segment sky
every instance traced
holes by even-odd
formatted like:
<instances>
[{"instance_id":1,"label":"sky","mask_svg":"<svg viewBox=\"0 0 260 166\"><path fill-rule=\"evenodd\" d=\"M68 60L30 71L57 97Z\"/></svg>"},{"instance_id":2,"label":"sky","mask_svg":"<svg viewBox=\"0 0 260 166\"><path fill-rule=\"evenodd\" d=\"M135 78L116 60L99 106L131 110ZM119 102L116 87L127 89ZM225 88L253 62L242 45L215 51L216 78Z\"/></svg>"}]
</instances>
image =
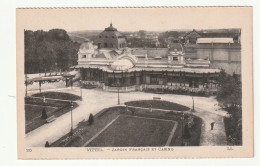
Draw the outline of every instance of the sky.
<instances>
[{"instance_id":1,"label":"sky","mask_svg":"<svg viewBox=\"0 0 260 166\"><path fill-rule=\"evenodd\" d=\"M241 8L234 9L230 10L228 7L223 9L217 8L81 8L77 9L73 8L67 9L17 9L16 13L17 15L17 25L21 24L26 30L48 30L56 28L64 29L67 31L94 30L104 30L104 28L108 27L112 19L113 25L120 31L136 31L140 30L157 31L165 31L175 29L207 29L230 28L240 28L241 23L239 15L241 12Z\"/></svg>"}]
</instances>

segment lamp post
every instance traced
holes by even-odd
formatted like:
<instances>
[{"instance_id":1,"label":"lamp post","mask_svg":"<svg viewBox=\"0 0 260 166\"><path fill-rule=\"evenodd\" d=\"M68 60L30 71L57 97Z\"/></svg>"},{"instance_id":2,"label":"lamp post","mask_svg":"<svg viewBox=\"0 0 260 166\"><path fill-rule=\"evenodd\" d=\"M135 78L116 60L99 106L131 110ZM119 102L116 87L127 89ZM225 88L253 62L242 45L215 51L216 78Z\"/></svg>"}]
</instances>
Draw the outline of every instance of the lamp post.
<instances>
[{"instance_id":1,"label":"lamp post","mask_svg":"<svg viewBox=\"0 0 260 166\"><path fill-rule=\"evenodd\" d=\"M118 92L118 106L120 104L119 91L119 81L117 82Z\"/></svg>"},{"instance_id":2,"label":"lamp post","mask_svg":"<svg viewBox=\"0 0 260 166\"><path fill-rule=\"evenodd\" d=\"M73 85L73 80L71 76L70 80L71 86L71 90Z\"/></svg>"},{"instance_id":3,"label":"lamp post","mask_svg":"<svg viewBox=\"0 0 260 166\"><path fill-rule=\"evenodd\" d=\"M46 99L44 95L43 98L43 102L46 103Z\"/></svg>"},{"instance_id":4,"label":"lamp post","mask_svg":"<svg viewBox=\"0 0 260 166\"><path fill-rule=\"evenodd\" d=\"M80 93L81 99L80 99L82 102L82 80L80 80Z\"/></svg>"},{"instance_id":5,"label":"lamp post","mask_svg":"<svg viewBox=\"0 0 260 166\"><path fill-rule=\"evenodd\" d=\"M41 94L41 83L43 82L39 81L39 90Z\"/></svg>"},{"instance_id":6,"label":"lamp post","mask_svg":"<svg viewBox=\"0 0 260 166\"><path fill-rule=\"evenodd\" d=\"M191 92L192 102L193 100L192 112L196 111L194 109L194 100L193 96L194 88L192 88Z\"/></svg>"},{"instance_id":7,"label":"lamp post","mask_svg":"<svg viewBox=\"0 0 260 166\"><path fill-rule=\"evenodd\" d=\"M42 117L43 119L47 119L47 113L45 103L47 103L46 100L45 96L43 96L44 110L42 113Z\"/></svg>"},{"instance_id":8,"label":"lamp post","mask_svg":"<svg viewBox=\"0 0 260 166\"><path fill-rule=\"evenodd\" d=\"M71 129L70 134L72 137L73 133L73 120L72 113L73 103L72 100L70 104L71 104L70 108L71 106Z\"/></svg>"},{"instance_id":9,"label":"lamp post","mask_svg":"<svg viewBox=\"0 0 260 166\"><path fill-rule=\"evenodd\" d=\"M184 134L184 114L183 111L181 116L182 126L182 141L181 146L184 146L183 136Z\"/></svg>"}]
</instances>

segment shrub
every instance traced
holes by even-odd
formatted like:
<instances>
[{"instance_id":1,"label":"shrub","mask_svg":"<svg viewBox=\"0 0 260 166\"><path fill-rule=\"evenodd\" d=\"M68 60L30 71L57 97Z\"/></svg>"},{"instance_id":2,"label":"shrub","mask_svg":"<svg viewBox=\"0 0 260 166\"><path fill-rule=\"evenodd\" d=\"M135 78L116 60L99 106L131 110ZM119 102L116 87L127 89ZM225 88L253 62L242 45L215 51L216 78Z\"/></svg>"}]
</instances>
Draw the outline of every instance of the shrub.
<instances>
[{"instance_id":1,"label":"shrub","mask_svg":"<svg viewBox=\"0 0 260 166\"><path fill-rule=\"evenodd\" d=\"M133 116L135 112L135 109L132 109L130 110L132 114Z\"/></svg>"},{"instance_id":2,"label":"shrub","mask_svg":"<svg viewBox=\"0 0 260 166\"><path fill-rule=\"evenodd\" d=\"M47 119L47 113L45 108L43 108L42 113L41 119L42 118L43 119Z\"/></svg>"},{"instance_id":3,"label":"shrub","mask_svg":"<svg viewBox=\"0 0 260 166\"><path fill-rule=\"evenodd\" d=\"M94 121L94 116L93 118L92 112L89 116L88 123L89 121L89 125L92 125Z\"/></svg>"},{"instance_id":4,"label":"shrub","mask_svg":"<svg viewBox=\"0 0 260 166\"><path fill-rule=\"evenodd\" d=\"M190 139L191 137L188 125L186 123L184 130L183 139Z\"/></svg>"}]
</instances>

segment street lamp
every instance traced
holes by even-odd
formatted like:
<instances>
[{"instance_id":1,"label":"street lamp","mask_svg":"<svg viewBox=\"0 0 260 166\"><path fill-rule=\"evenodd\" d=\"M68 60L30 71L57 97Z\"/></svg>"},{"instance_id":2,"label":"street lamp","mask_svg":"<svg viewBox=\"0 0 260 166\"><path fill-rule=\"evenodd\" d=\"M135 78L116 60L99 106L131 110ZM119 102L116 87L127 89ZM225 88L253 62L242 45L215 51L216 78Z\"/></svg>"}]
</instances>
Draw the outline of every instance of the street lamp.
<instances>
[{"instance_id":1,"label":"street lamp","mask_svg":"<svg viewBox=\"0 0 260 166\"><path fill-rule=\"evenodd\" d=\"M41 94L41 83L43 82L39 81L39 90Z\"/></svg>"},{"instance_id":2,"label":"street lamp","mask_svg":"<svg viewBox=\"0 0 260 166\"><path fill-rule=\"evenodd\" d=\"M193 103L192 110L192 112L196 111L194 109L194 98L193 98L194 86L191 91L191 95Z\"/></svg>"},{"instance_id":3,"label":"street lamp","mask_svg":"<svg viewBox=\"0 0 260 166\"><path fill-rule=\"evenodd\" d=\"M71 129L70 134L72 137L73 133L73 119L72 114L73 102L71 100L70 104L71 110Z\"/></svg>"},{"instance_id":4,"label":"street lamp","mask_svg":"<svg viewBox=\"0 0 260 166\"><path fill-rule=\"evenodd\" d=\"M117 84L118 90L118 106L120 104L119 91L119 86L120 84L118 80Z\"/></svg>"},{"instance_id":5,"label":"street lamp","mask_svg":"<svg viewBox=\"0 0 260 166\"><path fill-rule=\"evenodd\" d=\"M47 103L46 100L45 96L43 96L44 109L42 113L42 117L43 119L47 119L48 115L47 117L46 104L44 103Z\"/></svg>"},{"instance_id":6,"label":"street lamp","mask_svg":"<svg viewBox=\"0 0 260 166\"><path fill-rule=\"evenodd\" d=\"M80 99L82 102L82 80L80 80L80 93L81 99Z\"/></svg>"},{"instance_id":7,"label":"street lamp","mask_svg":"<svg viewBox=\"0 0 260 166\"><path fill-rule=\"evenodd\" d=\"M46 99L44 95L43 98L43 102L46 103Z\"/></svg>"},{"instance_id":8,"label":"street lamp","mask_svg":"<svg viewBox=\"0 0 260 166\"><path fill-rule=\"evenodd\" d=\"M184 146L183 136L184 134L184 117L185 119L183 111L181 116L182 128L182 141L181 146Z\"/></svg>"},{"instance_id":9,"label":"street lamp","mask_svg":"<svg viewBox=\"0 0 260 166\"><path fill-rule=\"evenodd\" d=\"M73 87L73 80L71 76L70 80L71 86L71 90Z\"/></svg>"}]
</instances>

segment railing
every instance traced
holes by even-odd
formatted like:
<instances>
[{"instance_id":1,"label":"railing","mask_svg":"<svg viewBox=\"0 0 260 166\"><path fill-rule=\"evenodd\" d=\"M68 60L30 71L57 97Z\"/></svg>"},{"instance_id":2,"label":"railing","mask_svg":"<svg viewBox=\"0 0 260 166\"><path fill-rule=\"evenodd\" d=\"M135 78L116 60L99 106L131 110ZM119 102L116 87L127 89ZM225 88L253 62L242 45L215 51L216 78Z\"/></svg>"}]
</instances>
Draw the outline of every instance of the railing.
<instances>
[{"instance_id":1,"label":"railing","mask_svg":"<svg viewBox=\"0 0 260 166\"><path fill-rule=\"evenodd\" d=\"M82 84L85 86L90 86L103 87L103 83L102 83L98 81L82 81Z\"/></svg>"},{"instance_id":2,"label":"railing","mask_svg":"<svg viewBox=\"0 0 260 166\"><path fill-rule=\"evenodd\" d=\"M130 92L135 91L138 89L135 87L139 85L128 86L126 87L112 87L104 85L103 86L103 90L105 91L114 92L118 92L118 88L119 90L119 92Z\"/></svg>"},{"instance_id":3,"label":"railing","mask_svg":"<svg viewBox=\"0 0 260 166\"><path fill-rule=\"evenodd\" d=\"M182 86L175 84L177 85L150 85L144 84L140 85L136 85L124 87L116 87L108 86L104 84L100 85L102 86L104 91L114 92L118 92L118 88L120 92L127 92L138 91L142 91L146 89L163 90L182 90L191 92L195 92L195 93L203 91L208 92L216 92L218 88L219 87L203 87L201 84L200 86L196 88L190 87L186 84L186 86Z\"/></svg>"},{"instance_id":4,"label":"railing","mask_svg":"<svg viewBox=\"0 0 260 166\"><path fill-rule=\"evenodd\" d=\"M195 88L187 86L187 83L186 86L174 85L151 85L143 84L141 89L156 89L167 90L165 89L174 90L181 90L197 92L204 91L214 92L217 91L218 87L203 87L201 84L199 87Z\"/></svg>"}]
</instances>

